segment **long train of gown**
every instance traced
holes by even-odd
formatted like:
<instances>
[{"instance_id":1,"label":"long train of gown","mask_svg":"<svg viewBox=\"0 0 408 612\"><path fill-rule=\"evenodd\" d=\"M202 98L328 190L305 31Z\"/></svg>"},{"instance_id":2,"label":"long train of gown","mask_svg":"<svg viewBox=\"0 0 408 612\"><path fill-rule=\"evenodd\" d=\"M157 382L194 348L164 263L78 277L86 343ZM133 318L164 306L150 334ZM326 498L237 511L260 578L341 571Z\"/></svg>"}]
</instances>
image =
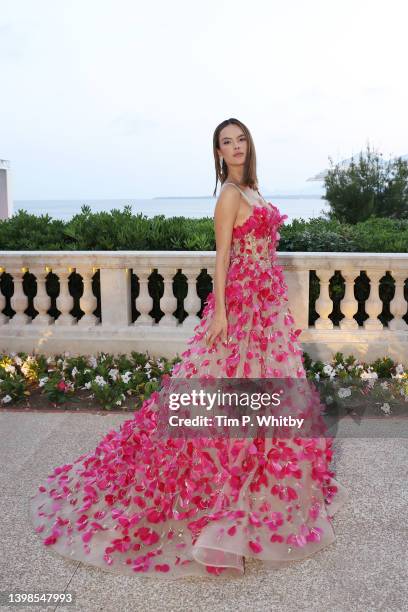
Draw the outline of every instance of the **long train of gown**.
<instances>
[{"instance_id":1,"label":"long train of gown","mask_svg":"<svg viewBox=\"0 0 408 612\"><path fill-rule=\"evenodd\" d=\"M188 575L229 576L244 574L244 557L258 558L273 569L306 558L334 542L333 515L347 499L348 493L329 468L332 457L332 437L238 439L223 437L213 440L162 437L157 426L157 415L163 409L164 391L162 387L145 400L141 408L117 430L109 431L93 451L83 454L73 462L57 466L29 500L29 515L36 532L47 547L66 557L122 574L176 578ZM287 288L282 268L276 264L276 247L280 237L279 230L285 218L274 204L258 200L246 221L233 229L230 263L227 273L225 295L228 326L228 343L219 339L207 347L205 336L215 305L214 291L208 295L201 321L197 324L180 361L173 366L172 377L193 378L306 378L295 322L288 305Z\"/></svg>"}]
</instances>

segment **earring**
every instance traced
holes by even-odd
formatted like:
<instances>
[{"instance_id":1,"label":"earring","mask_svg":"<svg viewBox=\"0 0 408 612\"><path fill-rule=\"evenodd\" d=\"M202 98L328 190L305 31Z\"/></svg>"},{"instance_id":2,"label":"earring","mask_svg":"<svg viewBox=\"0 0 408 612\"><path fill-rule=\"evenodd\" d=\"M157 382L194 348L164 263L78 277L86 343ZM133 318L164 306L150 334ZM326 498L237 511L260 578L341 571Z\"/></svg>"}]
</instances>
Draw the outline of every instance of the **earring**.
<instances>
[{"instance_id":1,"label":"earring","mask_svg":"<svg viewBox=\"0 0 408 612\"><path fill-rule=\"evenodd\" d=\"M220 157L220 163L221 169L222 171L223 161L223 157Z\"/></svg>"}]
</instances>

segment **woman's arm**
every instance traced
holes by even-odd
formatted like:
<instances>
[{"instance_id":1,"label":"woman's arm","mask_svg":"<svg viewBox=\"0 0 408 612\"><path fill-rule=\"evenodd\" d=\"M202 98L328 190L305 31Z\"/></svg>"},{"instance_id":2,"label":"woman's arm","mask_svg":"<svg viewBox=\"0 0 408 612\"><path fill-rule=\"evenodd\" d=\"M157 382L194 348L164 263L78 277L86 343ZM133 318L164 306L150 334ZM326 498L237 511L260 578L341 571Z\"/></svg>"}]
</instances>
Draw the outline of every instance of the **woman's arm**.
<instances>
[{"instance_id":1,"label":"woman's arm","mask_svg":"<svg viewBox=\"0 0 408 612\"><path fill-rule=\"evenodd\" d=\"M225 286L226 276L229 265L231 243L233 227L238 213L241 195L234 187L226 185L222 190L216 204L214 214L215 239L216 243L216 255L214 285L215 307L213 319L208 331L207 340L207 344L212 344L216 337L221 333L223 340L227 341L227 326L225 302Z\"/></svg>"},{"instance_id":2,"label":"woman's arm","mask_svg":"<svg viewBox=\"0 0 408 612\"><path fill-rule=\"evenodd\" d=\"M240 193L232 186L226 185L222 190L216 204L214 214L214 219L216 250L215 273L214 285L215 287L215 314L225 312L225 283L227 270L229 265L230 251L233 227L238 213L240 201Z\"/></svg>"}]
</instances>

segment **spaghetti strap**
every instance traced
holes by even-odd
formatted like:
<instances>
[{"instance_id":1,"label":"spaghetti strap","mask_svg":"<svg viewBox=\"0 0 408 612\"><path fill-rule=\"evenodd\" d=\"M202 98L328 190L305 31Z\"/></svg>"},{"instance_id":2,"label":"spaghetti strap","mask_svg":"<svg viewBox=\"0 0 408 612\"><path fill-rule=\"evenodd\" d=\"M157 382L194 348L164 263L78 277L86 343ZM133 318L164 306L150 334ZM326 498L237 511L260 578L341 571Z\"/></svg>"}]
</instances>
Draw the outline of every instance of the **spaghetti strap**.
<instances>
[{"instance_id":1,"label":"spaghetti strap","mask_svg":"<svg viewBox=\"0 0 408 612\"><path fill-rule=\"evenodd\" d=\"M267 205L268 203L262 195L259 190L258 188L257 191L257 192L262 199Z\"/></svg>"},{"instance_id":2,"label":"spaghetti strap","mask_svg":"<svg viewBox=\"0 0 408 612\"><path fill-rule=\"evenodd\" d=\"M222 187L227 184L230 184L236 187L243 197L246 199L250 206L253 206L253 204L247 195L241 190L239 186L232 182L225 182Z\"/></svg>"}]
</instances>

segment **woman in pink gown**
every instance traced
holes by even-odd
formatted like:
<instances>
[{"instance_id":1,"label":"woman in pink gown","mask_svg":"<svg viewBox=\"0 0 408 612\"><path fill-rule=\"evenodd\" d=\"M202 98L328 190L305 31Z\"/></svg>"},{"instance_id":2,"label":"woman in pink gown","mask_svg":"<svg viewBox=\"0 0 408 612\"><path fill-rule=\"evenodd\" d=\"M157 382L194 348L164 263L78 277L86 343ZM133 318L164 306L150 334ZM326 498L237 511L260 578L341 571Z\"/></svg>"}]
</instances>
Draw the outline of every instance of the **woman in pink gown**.
<instances>
[{"instance_id":1,"label":"woman in pink gown","mask_svg":"<svg viewBox=\"0 0 408 612\"><path fill-rule=\"evenodd\" d=\"M109 431L94 450L80 456L74 462L57 466L30 499L30 517L36 532L47 547L66 557L122 574L174 578L190 575L213 576L243 575L245 557L253 557L274 568L309 557L336 540L331 519L347 498L347 492L330 471L332 439L327 437L261 438L237 438L222 436L211 440L164 436L158 426L158 416L168 409L164 385L147 399L139 410L117 430ZM208 295L202 317L182 354L183 360L175 364L170 380L195 378L205 380L216 378L306 378L295 322L288 306L287 287L281 266L276 265L276 248L280 237L279 229L287 215L281 215L276 206L264 200L257 189L255 147L247 127L236 119L227 119L216 128L213 141L217 176L223 185L215 210L216 253L215 290Z\"/></svg>"}]
</instances>

